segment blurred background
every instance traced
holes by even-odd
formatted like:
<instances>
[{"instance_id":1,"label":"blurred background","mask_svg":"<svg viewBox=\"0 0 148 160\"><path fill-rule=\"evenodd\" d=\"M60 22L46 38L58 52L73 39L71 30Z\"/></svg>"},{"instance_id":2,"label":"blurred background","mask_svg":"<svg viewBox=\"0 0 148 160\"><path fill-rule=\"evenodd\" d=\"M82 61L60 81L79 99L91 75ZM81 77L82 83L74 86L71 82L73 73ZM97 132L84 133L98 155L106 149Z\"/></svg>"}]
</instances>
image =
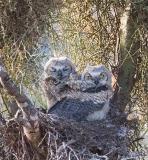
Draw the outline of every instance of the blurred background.
<instances>
[{"instance_id":1,"label":"blurred background","mask_svg":"<svg viewBox=\"0 0 148 160\"><path fill-rule=\"evenodd\" d=\"M120 108L121 111L124 111L129 113L128 119L138 119L137 123L138 129L134 131L135 133L135 137L142 137L130 148L137 151L145 149L148 142L148 135L146 134L148 131L148 0L60 0L0 0L0 57L8 72L12 78L26 93L31 99L33 103L37 106L46 108L46 102L41 90L40 81L42 77L43 67L44 65L51 56L67 56L72 59L80 72L82 71L87 64L95 65L101 63L105 64L113 73L116 80L116 84L114 101L114 105ZM0 114L7 116L11 116L11 109L10 105L13 105L13 99L9 96L1 89L0 92Z\"/></svg>"}]
</instances>

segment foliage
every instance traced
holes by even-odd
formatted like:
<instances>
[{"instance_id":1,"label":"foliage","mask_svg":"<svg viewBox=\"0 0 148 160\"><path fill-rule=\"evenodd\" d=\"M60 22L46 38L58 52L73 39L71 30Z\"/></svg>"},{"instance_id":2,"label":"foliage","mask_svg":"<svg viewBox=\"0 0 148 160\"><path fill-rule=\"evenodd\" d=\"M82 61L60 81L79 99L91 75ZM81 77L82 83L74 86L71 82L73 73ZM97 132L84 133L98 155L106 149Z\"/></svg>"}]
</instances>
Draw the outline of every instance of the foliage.
<instances>
[{"instance_id":1,"label":"foliage","mask_svg":"<svg viewBox=\"0 0 148 160\"><path fill-rule=\"evenodd\" d=\"M42 94L38 92L39 79L41 78L43 58L48 58L49 54L41 54L39 47L39 39L45 36L47 37L52 53L58 55L66 55L73 59L80 72L88 64L94 65L99 63L103 63L112 69L113 73L118 80L119 89L124 86L128 93L128 102L126 105L126 112L131 113L129 118L133 119L134 114L139 119L138 123L139 130L136 130L136 137L140 136L140 131L146 128L148 117L147 101L148 83L148 56L147 52L148 42L148 17L148 5L146 0L136 0L132 1L128 0L83 0L85 1L65 0L62 1L58 0L54 1L42 0L16 0L12 1L0 0L0 54L7 69L10 74L16 82L25 88L29 95L33 95L32 99L39 104L45 105L44 99L41 96ZM126 10L126 6L131 2L133 18L129 19L131 32L127 32L127 27L122 30L128 33L127 37L124 37L125 46L122 46L122 32L121 28L122 22L121 20ZM127 74L126 80L120 69L124 69L125 73L129 73L134 65L132 76ZM4 94L3 89L1 93L7 104L8 98ZM132 84L130 87L129 77L132 77ZM125 100L125 95L121 97ZM120 99L121 103L122 106L122 99ZM129 67L127 64L130 62ZM45 44L43 41L43 47ZM123 57L123 52L125 53Z\"/></svg>"},{"instance_id":2,"label":"foliage","mask_svg":"<svg viewBox=\"0 0 148 160\"><path fill-rule=\"evenodd\" d=\"M56 52L60 52L60 54L65 53L73 59L77 64L81 64L83 69L87 63L93 64L97 64L100 62L107 64L112 64L117 62L117 59L119 40L120 17L124 9L124 1L119 2L109 1L65 1L64 6L57 11L51 18L51 28L50 26L52 44L55 46L54 48Z\"/></svg>"}]
</instances>

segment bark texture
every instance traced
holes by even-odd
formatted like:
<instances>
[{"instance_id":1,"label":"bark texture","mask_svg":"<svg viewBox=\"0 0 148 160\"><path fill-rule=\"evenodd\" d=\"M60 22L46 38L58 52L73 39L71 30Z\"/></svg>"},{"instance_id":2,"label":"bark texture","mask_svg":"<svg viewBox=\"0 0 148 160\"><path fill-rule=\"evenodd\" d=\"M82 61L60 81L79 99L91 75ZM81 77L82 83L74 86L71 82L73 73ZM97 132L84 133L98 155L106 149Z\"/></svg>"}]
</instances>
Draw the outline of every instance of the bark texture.
<instances>
[{"instance_id":1,"label":"bark texture","mask_svg":"<svg viewBox=\"0 0 148 160\"><path fill-rule=\"evenodd\" d=\"M134 3L132 3L129 1L127 5L126 9L121 18L120 38L120 48L119 61L119 65L120 67L117 81L119 85L118 91L117 93L117 88L115 97L117 105L122 113L125 109L127 105L130 100L131 93L134 86L136 80L137 62L138 54L139 56L140 41L139 34L138 36L137 31L139 26L137 22L139 22L138 15L138 8L135 8Z\"/></svg>"}]
</instances>

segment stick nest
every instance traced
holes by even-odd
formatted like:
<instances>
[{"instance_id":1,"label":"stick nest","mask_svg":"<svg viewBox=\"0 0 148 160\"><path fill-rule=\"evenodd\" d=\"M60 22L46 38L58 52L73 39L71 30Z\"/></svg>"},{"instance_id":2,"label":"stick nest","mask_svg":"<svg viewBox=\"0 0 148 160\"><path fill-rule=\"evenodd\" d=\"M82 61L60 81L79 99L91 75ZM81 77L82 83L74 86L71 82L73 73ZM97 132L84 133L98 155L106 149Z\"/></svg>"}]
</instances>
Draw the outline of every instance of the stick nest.
<instances>
[{"instance_id":1,"label":"stick nest","mask_svg":"<svg viewBox=\"0 0 148 160\"><path fill-rule=\"evenodd\" d=\"M126 155L128 151L129 141L128 137L129 137L128 123L123 115L112 119L110 115L106 120L101 121L89 122L78 122L70 120L66 120L61 118L59 118L53 115L49 115L39 112L40 120L40 125L42 133L42 140L38 143L37 147L33 146L29 143L23 133L22 126L18 122L12 121L6 124L3 124L1 128L2 131L0 135L0 159L10 160L14 159L29 160L39 159L62 160L102 160L111 159L116 160L118 156Z\"/></svg>"}]
</instances>

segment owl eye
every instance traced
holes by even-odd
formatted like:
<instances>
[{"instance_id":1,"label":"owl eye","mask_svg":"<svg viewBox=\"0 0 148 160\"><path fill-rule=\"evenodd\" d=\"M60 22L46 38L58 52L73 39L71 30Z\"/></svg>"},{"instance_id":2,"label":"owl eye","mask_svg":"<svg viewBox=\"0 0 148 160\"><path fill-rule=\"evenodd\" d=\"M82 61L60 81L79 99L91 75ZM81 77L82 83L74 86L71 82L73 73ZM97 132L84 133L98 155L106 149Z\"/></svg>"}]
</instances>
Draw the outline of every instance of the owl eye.
<instances>
[{"instance_id":1,"label":"owl eye","mask_svg":"<svg viewBox=\"0 0 148 160\"><path fill-rule=\"evenodd\" d=\"M84 77L85 80L92 80L94 78L88 73L86 73Z\"/></svg>"},{"instance_id":2,"label":"owl eye","mask_svg":"<svg viewBox=\"0 0 148 160\"><path fill-rule=\"evenodd\" d=\"M69 70L69 67L65 67L64 69L63 67L63 71L65 71L65 72Z\"/></svg>"},{"instance_id":3,"label":"owl eye","mask_svg":"<svg viewBox=\"0 0 148 160\"><path fill-rule=\"evenodd\" d=\"M105 77L105 73L101 73L99 76L99 79L104 79Z\"/></svg>"},{"instance_id":4,"label":"owl eye","mask_svg":"<svg viewBox=\"0 0 148 160\"><path fill-rule=\"evenodd\" d=\"M56 69L53 67L51 67L50 72L56 72Z\"/></svg>"}]
</instances>

